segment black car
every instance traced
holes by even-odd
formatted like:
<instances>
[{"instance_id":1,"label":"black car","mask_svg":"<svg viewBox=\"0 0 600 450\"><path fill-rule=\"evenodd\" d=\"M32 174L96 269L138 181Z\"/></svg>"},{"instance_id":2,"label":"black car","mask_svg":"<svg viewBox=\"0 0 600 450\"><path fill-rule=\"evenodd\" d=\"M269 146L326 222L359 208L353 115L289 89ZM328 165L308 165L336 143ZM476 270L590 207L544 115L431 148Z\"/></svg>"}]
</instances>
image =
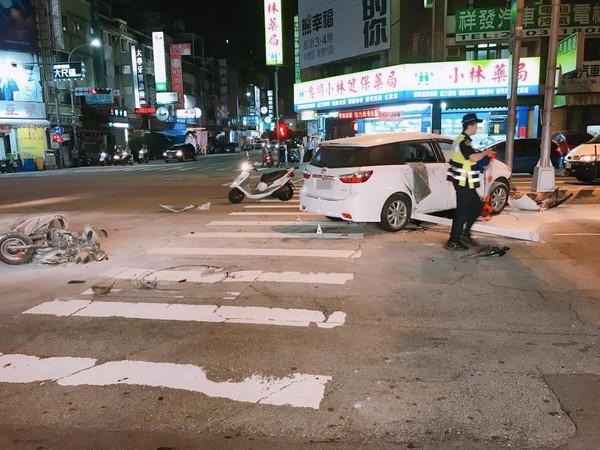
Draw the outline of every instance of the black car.
<instances>
[{"instance_id":1,"label":"black car","mask_svg":"<svg viewBox=\"0 0 600 450\"><path fill-rule=\"evenodd\" d=\"M533 174L535 167L540 159L541 151L541 139L537 138L519 138L514 140L512 173L526 173ZM555 142L551 142L550 157L552 165L556 168L560 167L562 156ZM506 141L500 141L486 148L493 148L496 153L496 159L506 163L505 158L505 151Z\"/></svg>"},{"instance_id":2,"label":"black car","mask_svg":"<svg viewBox=\"0 0 600 450\"><path fill-rule=\"evenodd\" d=\"M225 153L240 153L241 149L240 145L236 142L228 142L230 143L226 143L223 149L224 154Z\"/></svg>"},{"instance_id":3,"label":"black car","mask_svg":"<svg viewBox=\"0 0 600 450\"><path fill-rule=\"evenodd\" d=\"M163 157L164 161L167 163L171 161L177 161L181 162L191 160L197 160L199 155L194 145L187 143L189 144L177 144L173 145L165 151L164 150Z\"/></svg>"}]
</instances>

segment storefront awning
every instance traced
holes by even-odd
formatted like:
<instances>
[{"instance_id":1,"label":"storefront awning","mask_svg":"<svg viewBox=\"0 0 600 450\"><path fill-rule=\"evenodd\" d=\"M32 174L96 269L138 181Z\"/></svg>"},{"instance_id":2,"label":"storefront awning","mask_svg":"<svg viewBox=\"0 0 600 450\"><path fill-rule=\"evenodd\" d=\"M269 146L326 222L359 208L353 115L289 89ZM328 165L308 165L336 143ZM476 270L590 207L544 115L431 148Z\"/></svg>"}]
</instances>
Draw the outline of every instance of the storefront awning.
<instances>
[{"instance_id":1,"label":"storefront awning","mask_svg":"<svg viewBox=\"0 0 600 450\"><path fill-rule=\"evenodd\" d=\"M42 119L22 119L18 118L12 119L4 118L0 118L0 125L9 125L16 128L19 127L50 127L50 122L46 120Z\"/></svg>"}]
</instances>

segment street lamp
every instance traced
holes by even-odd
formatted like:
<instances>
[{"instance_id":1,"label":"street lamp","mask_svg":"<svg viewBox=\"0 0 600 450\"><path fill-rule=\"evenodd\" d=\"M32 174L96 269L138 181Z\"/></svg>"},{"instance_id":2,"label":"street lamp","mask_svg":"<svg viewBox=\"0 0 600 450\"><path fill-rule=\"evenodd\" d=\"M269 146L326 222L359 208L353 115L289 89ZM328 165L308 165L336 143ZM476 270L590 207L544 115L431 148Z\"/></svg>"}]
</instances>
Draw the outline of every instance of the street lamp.
<instances>
[{"instance_id":1,"label":"street lamp","mask_svg":"<svg viewBox=\"0 0 600 450\"><path fill-rule=\"evenodd\" d=\"M70 94L71 108L71 122L73 130L73 150L77 149L77 120L75 120L74 99L74 94L73 83L72 79L69 79ZM71 63L71 58L76 51L81 48L88 46L97 47L101 47L101 41L96 38L90 42L82 44L73 48L70 52L67 59L67 63Z\"/></svg>"}]
</instances>

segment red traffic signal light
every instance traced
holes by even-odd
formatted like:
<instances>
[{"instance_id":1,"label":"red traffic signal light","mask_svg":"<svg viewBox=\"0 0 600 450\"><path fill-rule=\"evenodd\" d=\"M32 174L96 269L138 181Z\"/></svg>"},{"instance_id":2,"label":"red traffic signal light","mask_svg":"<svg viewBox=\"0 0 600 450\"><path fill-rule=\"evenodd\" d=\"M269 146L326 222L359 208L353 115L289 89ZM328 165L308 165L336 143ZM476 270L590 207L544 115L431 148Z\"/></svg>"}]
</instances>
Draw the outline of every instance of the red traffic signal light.
<instances>
[{"instance_id":1,"label":"red traffic signal light","mask_svg":"<svg viewBox=\"0 0 600 450\"><path fill-rule=\"evenodd\" d=\"M100 88L92 87L89 89L89 93L94 95L101 94L108 94L112 93L112 89L110 88Z\"/></svg>"},{"instance_id":2,"label":"red traffic signal light","mask_svg":"<svg viewBox=\"0 0 600 450\"><path fill-rule=\"evenodd\" d=\"M284 139L287 138L288 134L288 126L284 123L279 123L277 128L277 132L280 139Z\"/></svg>"},{"instance_id":3,"label":"red traffic signal light","mask_svg":"<svg viewBox=\"0 0 600 450\"><path fill-rule=\"evenodd\" d=\"M53 134L52 137L52 141L55 142L59 143L63 142L63 136L60 134Z\"/></svg>"}]
</instances>

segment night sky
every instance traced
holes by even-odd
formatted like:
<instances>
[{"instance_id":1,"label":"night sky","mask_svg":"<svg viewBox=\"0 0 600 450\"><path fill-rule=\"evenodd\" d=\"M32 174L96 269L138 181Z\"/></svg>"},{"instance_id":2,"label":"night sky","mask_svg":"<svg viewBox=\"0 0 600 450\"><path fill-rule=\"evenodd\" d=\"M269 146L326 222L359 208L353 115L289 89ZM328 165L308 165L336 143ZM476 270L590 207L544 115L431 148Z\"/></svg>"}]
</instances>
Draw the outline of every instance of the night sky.
<instances>
[{"instance_id":1,"label":"night sky","mask_svg":"<svg viewBox=\"0 0 600 450\"><path fill-rule=\"evenodd\" d=\"M192 4L189 0L147 0L143 2L136 0L113 0L114 9L126 20L135 23L128 17L134 17L138 11L161 11L170 16L185 21L185 32L193 32L204 39L206 56L226 57L233 61L243 61L269 74L274 72L274 67L267 68L265 62L264 27L264 0L202 0ZM293 46L293 17L297 12L297 0L282 0L284 35L284 67L280 67L280 88L285 97L285 110L289 114L293 107L292 90L294 71Z\"/></svg>"}]
</instances>

